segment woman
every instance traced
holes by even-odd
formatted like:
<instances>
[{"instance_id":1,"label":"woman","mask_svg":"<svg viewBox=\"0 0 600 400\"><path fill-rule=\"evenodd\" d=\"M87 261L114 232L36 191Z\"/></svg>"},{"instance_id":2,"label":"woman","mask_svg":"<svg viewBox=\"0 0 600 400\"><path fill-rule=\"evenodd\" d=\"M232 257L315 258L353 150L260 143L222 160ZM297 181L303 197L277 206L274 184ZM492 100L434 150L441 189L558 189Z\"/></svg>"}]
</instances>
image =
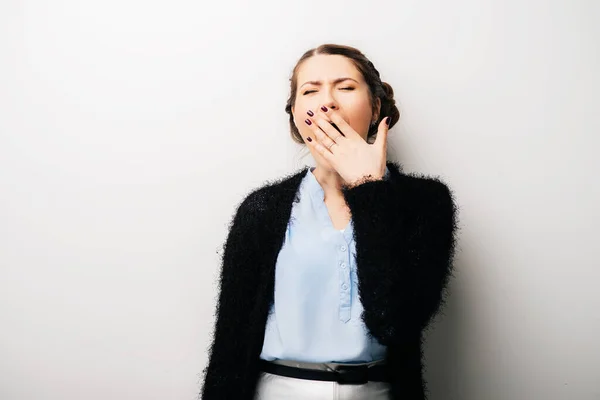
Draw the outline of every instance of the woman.
<instances>
[{"instance_id":1,"label":"woman","mask_svg":"<svg viewBox=\"0 0 600 400\"><path fill-rule=\"evenodd\" d=\"M441 305L452 266L455 240L456 208L449 188L437 179L405 174L398 163L386 161L387 132L400 119L391 87L381 80L373 64L356 48L324 44L303 54L295 67L291 79L291 93L286 109L289 114L292 139L307 145L316 162L316 167L308 167L254 190L240 203L231 224L224 250L215 330L201 396L206 400L341 399L424 399L426 390L422 375L422 332Z\"/></svg>"}]
</instances>

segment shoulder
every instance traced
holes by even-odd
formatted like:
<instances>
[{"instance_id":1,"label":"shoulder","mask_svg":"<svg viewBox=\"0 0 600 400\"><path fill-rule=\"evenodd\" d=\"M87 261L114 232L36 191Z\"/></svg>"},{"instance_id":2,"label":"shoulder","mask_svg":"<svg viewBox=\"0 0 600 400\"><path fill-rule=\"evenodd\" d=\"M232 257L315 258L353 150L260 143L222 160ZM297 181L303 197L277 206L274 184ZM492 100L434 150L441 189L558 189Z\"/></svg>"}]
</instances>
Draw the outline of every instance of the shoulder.
<instances>
[{"instance_id":1,"label":"shoulder","mask_svg":"<svg viewBox=\"0 0 600 400\"><path fill-rule=\"evenodd\" d=\"M449 185L439 176L420 174L422 173L406 173L401 171L401 166L395 163L391 163L395 167L394 174L396 185L396 191L400 202L405 210L415 212L423 218L429 219L431 218L444 220L454 226L457 224L457 214L458 208L453 191Z\"/></svg>"},{"instance_id":2,"label":"shoulder","mask_svg":"<svg viewBox=\"0 0 600 400\"><path fill-rule=\"evenodd\" d=\"M300 182L306 173L308 167L304 167L295 170L286 175L271 179L264 180L262 184L251 189L238 204L236 213L241 213L255 217L260 217L266 212L273 209L276 205L289 200L291 202L295 196Z\"/></svg>"},{"instance_id":3,"label":"shoulder","mask_svg":"<svg viewBox=\"0 0 600 400\"><path fill-rule=\"evenodd\" d=\"M441 178L434 176L430 176L419 174L410 174L406 176L406 185L410 187L413 200L421 204L427 204L443 202L452 202L454 197L453 193L449 186Z\"/></svg>"},{"instance_id":4,"label":"shoulder","mask_svg":"<svg viewBox=\"0 0 600 400\"><path fill-rule=\"evenodd\" d=\"M400 197L417 205L426 205L441 202L454 202L454 195L451 189L439 176L427 175L415 172L408 173L403 171L402 165L396 162L389 161L387 165L389 170L396 185L397 191Z\"/></svg>"}]
</instances>

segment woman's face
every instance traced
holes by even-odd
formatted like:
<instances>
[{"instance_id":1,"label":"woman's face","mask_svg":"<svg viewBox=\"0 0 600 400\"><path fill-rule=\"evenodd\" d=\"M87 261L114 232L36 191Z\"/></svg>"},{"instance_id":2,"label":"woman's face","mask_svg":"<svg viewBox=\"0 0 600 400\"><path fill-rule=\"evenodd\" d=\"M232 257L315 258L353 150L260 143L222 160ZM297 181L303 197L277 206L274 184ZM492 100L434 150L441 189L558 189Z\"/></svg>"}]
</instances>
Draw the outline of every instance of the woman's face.
<instances>
[{"instance_id":1,"label":"woman's face","mask_svg":"<svg viewBox=\"0 0 600 400\"><path fill-rule=\"evenodd\" d=\"M339 55L316 55L304 61L297 73L297 90L294 107L292 107L292 112L296 126L305 142L308 135L315 141L314 134L311 129L304 121L308 118L307 111L311 110L316 114L324 104L328 109L334 109L341 114L342 118L365 140L371 123L377 120L381 100L377 99L377 108L373 114L369 96L369 89L361 74L347 57ZM317 163L331 170L330 164L318 153L309 148Z\"/></svg>"}]
</instances>

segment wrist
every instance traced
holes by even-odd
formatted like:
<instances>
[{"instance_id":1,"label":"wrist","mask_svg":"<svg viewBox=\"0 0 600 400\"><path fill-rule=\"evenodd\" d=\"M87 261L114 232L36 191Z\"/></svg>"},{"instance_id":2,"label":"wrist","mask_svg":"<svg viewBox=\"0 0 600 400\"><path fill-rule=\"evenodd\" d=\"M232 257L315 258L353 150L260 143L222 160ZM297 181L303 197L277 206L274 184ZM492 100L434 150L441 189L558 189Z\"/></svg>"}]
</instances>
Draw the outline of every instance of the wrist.
<instances>
[{"instance_id":1,"label":"wrist","mask_svg":"<svg viewBox=\"0 0 600 400\"><path fill-rule=\"evenodd\" d=\"M373 181L383 180L383 176L382 175L378 175L368 174L358 179L354 180L347 184L346 185L347 188L353 188L362 184L366 182Z\"/></svg>"}]
</instances>

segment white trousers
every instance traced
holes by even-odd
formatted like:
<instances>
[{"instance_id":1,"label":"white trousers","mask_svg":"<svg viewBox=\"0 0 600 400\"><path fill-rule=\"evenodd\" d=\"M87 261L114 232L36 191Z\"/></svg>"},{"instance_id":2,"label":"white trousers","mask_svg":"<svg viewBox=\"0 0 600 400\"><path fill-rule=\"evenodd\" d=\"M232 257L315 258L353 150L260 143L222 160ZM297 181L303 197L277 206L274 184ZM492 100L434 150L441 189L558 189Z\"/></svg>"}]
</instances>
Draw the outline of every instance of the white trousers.
<instances>
[{"instance_id":1,"label":"white trousers","mask_svg":"<svg viewBox=\"0 0 600 400\"><path fill-rule=\"evenodd\" d=\"M364 384L340 384L336 382L310 380L294 378L271 374L266 372L261 372L256 391L255 400L365 400L388 400L391 398L390 391L390 383L370 381Z\"/></svg>"}]
</instances>

